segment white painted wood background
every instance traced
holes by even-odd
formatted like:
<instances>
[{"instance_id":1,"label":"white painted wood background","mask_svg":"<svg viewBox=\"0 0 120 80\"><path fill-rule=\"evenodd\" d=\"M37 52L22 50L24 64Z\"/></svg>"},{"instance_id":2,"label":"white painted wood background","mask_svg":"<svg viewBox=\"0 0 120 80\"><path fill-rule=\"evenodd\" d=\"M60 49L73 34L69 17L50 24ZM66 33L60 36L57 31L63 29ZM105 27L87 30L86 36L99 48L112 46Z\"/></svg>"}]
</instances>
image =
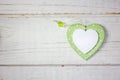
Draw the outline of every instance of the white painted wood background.
<instances>
[{"instance_id":1,"label":"white painted wood background","mask_svg":"<svg viewBox=\"0 0 120 80\"><path fill-rule=\"evenodd\" d=\"M119 33L120 27L120 0L0 0L0 80L120 80L120 31ZM60 20L65 22L69 24L75 23L82 23L87 25L93 23L98 23L104 26L106 33L106 38L103 45L95 55L87 61L83 60L80 56L78 56L68 43L66 37L66 32L69 27L61 28L58 27L54 20Z\"/></svg>"}]
</instances>

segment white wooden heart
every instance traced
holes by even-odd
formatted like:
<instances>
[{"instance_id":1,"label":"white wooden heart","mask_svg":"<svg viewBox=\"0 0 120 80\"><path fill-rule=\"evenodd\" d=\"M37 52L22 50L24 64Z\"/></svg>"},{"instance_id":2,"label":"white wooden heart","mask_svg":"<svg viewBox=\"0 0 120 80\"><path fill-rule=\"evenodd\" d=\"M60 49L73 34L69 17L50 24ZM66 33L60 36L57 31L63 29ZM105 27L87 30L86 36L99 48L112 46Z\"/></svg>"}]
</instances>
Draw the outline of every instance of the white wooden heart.
<instances>
[{"instance_id":1,"label":"white wooden heart","mask_svg":"<svg viewBox=\"0 0 120 80\"><path fill-rule=\"evenodd\" d=\"M90 29L86 31L81 29L77 30L76 29L73 33L72 37L73 41L76 46L76 48L77 46L79 50L85 54L89 52L92 48L94 48L98 41L98 33L94 30Z\"/></svg>"}]
</instances>

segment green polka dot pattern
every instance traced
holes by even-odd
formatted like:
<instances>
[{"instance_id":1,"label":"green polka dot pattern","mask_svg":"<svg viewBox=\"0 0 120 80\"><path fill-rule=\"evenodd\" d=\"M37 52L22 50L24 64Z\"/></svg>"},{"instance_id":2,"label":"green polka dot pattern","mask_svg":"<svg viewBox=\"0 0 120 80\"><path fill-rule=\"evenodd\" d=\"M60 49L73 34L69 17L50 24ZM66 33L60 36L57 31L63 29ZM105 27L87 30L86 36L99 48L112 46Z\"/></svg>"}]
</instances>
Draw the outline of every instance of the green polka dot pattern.
<instances>
[{"instance_id":1,"label":"green polka dot pattern","mask_svg":"<svg viewBox=\"0 0 120 80\"><path fill-rule=\"evenodd\" d=\"M100 24L98 24L94 23L96 24L91 24L87 26L86 26L82 24L73 24L68 28L67 33L67 37L68 41L73 49L76 50L74 51L78 53L78 55L80 55L83 59L87 60L92 56L94 55L92 54L96 54L95 53L101 46L104 40L105 34L105 32L103 28ZM73 32L78 29L81 29L86 30L91 29L95 30L98 34L98 41L96 45L94 45L96 46L91 49L93 50L91 50L86 54L83 53L77 48L72 39Z\"/></svg>"}]
</instances>

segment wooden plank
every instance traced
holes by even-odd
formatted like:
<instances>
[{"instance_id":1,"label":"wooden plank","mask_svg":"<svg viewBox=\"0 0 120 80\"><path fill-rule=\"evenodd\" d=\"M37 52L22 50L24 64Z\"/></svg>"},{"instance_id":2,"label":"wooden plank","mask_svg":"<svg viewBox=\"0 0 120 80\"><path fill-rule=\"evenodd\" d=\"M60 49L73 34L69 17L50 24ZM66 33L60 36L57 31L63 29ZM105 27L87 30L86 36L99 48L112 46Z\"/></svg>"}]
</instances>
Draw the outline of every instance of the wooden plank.
<instances>
[{"instance_id":1,"label":"wooden plank","mask_svg":"<svg viewBox=\"0 0 120 80\"><path fill-rule=\"evenodd\" d=\"M84 1L85 0L67 0L63 1L59 0L53 0L55 1L51 0L46 0L48 1L44 0L33 0L35 1L31 0L18 0L20 1L14 0L9 0L11 1L7 0L1 0L0 3L1 4L15 4L19 5L20 4L44 4L42 5L49 4L59 4L72 5L72 4L77 5L93 5L91 6L95 5L95 8L97 6L101 6L101 5L109 7L106 5L111 5L109 6L115 5L115 7L119 6L120 1L119 0L113 1L115 0L109 0L109 2L106 0L101 0L97 1L93 0L95 1L88 0Z\"/></svg>"},{"instance_id":2,"label":"wooden plank","mask_svg":"<svg viewBox=\"0 0 120 80\"><path fill-rule=\"evenodd\" d=\"M5 18L5 15L0 17L0 27L1 33L0 44L0 65L21 65L23 64L28 65L57 64L69 64L73 65L82 64L120 64L120 38L119 31L120 27L120 17L119 15L113 16L112 15L108 16L104 15L100 16L95 16L85 15L87 16L77 15L79 16L74 15L64 16L66 15L60 16L39 16L41 15L33 16L35 15L23 16L21 18L20 14L19 16L7 15ZM102 24L106 30L106 41L105 39L104 44L102 47L97 53L97 54L88 61L86 62L75 53L68 43L66 37L66 32L68 27L66 28L61 28L57 27L57 24L53 21L55 20L60 20L65 21L70 24L74 22L81 22L85 24L88 24L93 23L93 22Z\"/></svg>"},{"instance_id":3,"label":"wooden plank","mask_svg":"<svg viewBox=\"0 0 120 80\"><path fill-rule=\"evenodd\" d=\"M119 80L120 78L119 73L120 75L120 67L111 67L107 66L109 67L0 67L0 80L57 80L55 79L60 80L73 80L77 79L82 80Z\"/></svg>"},{"instance_id":4,"label":"wooden plank","mask_svg":"<svg viewBox=\"0 0 120 80\"><path fill-rule=\"evenodd\" d=\"M120 37L119 33L120 27L120 0L83 0L27 0L0 0L0 80L57 80L112 80L119 80L120 78L119 73L120 75ZM57 27L57 24L53 20L60 20L65 22L69 24L78 23L86 24L87 25L93 23L100 23L105 28L106 34L106 38L103 45L99 50L92 58L87 61L84 60L75 53L68 43L66 37L66 32L69 27L61 28Z\"/></svg>"},{"instance_id":5,"label":"wooden plank","mask_svg":"<svg viewBox=\"0 0 120 80\"><path fill-rule=\"evenodd\" d=\"M45 0L19 0L21 1L13 0L1 0L0 3L0 14L94 14L92 15L99 14L120 14L120 0L115 0L117 1L111 0L109 0L109 3L108 0L101 0L97 1L91 0L93 1L89 0L75 0L77 1L73 0L67 0L63 1L59 0L55 1L49 0L45 1Z\"/></svg>"}]
</instances>

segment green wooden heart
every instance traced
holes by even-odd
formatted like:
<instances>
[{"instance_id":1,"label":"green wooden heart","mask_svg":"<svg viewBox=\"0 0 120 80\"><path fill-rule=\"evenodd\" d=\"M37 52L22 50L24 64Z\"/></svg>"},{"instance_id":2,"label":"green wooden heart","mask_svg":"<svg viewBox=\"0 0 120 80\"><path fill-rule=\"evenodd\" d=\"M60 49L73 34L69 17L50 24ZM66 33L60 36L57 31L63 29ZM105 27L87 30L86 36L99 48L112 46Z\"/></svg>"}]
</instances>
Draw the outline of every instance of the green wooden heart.
<instances>
[{"instance_id":1,"label":"green wooden heart","mask_svg":"<svg viewBox=\"0 0 120 80\"><path fill-rule=\"evenodd\" d=\"M95 54L95 53L101 46L104 40L105 34L104 30L102 26L98 24L91 24L87 26L85 26L81 24L72 24L68 29L67 33L67 37L68 41L73 49L79 54L77 55L80 55L83 59L87 60L88 59L94 54ZM79 49L73 41L73 37L72 37L74 32L77 30L84 30L86 33L87 30L91 30L91 29L95 31L98 35L98 39L94 47L85 54ZM83 43L85 43L84 41Z\"/></svg>"}]
</instances>

